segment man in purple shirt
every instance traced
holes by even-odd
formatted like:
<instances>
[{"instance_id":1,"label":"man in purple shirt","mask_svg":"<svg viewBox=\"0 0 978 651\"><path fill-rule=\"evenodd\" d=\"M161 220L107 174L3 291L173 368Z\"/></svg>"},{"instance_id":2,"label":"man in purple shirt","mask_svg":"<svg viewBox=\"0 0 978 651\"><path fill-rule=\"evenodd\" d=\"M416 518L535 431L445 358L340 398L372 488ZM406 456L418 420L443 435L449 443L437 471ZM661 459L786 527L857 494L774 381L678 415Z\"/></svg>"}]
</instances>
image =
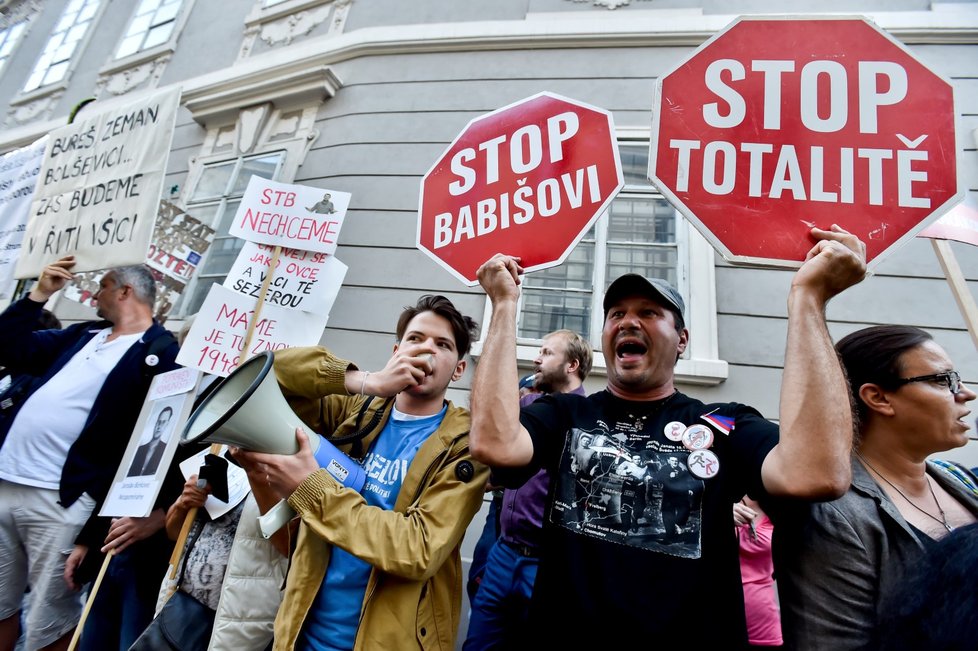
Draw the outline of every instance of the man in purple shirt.
<instances>
[{"instance_id":1,"label":"man in purple shirt","mask_svg":"<svg viewBox=\"0 0 978 651\"><path fill-rule=\"evenodd\" d=\"M518 648L516 636L521 636L539 562L538 552L550 479L546 471L541 470L518 489L504 490L500 518L501 534L490 550L483 577L473 600L464 651ZM592 349L589 343L577 333L567 329L555 331L545 336L538 355L534 361L534 392L520 397L520 406L524 407L549 393L574 393L585 395L583 383L592 366Z\"/></svg>"}]
</instances>

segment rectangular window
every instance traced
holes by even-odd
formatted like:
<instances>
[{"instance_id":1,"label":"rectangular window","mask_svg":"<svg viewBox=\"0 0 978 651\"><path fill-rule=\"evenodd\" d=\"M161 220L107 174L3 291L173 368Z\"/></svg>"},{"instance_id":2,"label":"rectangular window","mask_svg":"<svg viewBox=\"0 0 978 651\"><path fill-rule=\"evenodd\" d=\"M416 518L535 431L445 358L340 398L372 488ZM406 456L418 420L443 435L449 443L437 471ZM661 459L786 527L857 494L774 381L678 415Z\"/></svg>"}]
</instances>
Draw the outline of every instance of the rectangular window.
<instances>
[{"instance_id":1,"label":"rectangular window","mask_svg":"<svg viewBox=\"0 0 978 651\"><path fill-rule=\"evenodd\" d=\"M72 56L77 55L76 51L90 26L99 8L101 0L70 0L55 27L24 88L25 93L62 80L67 76Z\"/></svg>"},{"instance_id":2,"label":"rectangular window","mask_svg":"<svg viewBox=\"0 0 978 651\"><path fill-rule=\"evenodd\" d=\"M205 164L184 209L188 214L215 229L215 238L176 308L175 313L187 315L197 312L205 299L211 285L223 282L245 241L228 234L243 194L252 175L271 180L277 180L286 154L280 151L220 161Z\"/></svg>"},{"instance_id":3,"label":"rectangular window","mask_svg":"<svg viewBox=\"0 0 978 651\"><path fill-rule=\"evenodd\" d=\"M26 20L0 30L0 72L2 70L16 45L17 45L26 25Z\"/></svg>"},{"instance_id":4,"label":"rectangular window","mask_svg":"<svg viewBox=\"0 0 978 651\"><path fill-rule=\"evenodd\" d=\"M174 28L183 0L141 0L130 23L126 33L116 53L116 58L119 59L156 46L164 44L169 40Z\"/></svg>"},{"instance_id":5,"label":"rectangular window","mask_svg":"<svg viewBox=\"0 0 978 651\"><path fill-rule=\"evenodd\" d=\"M601 301L604 291L613 279L624 273L631 272L662 278L677 286L683 278L679 257L680 240L677 236L678 214L667 201L656 192L646 178L648 145L622 144L619 149L626 186L562 264L554 268L527 274L523 281L522 301L518 324L519 339L539 340L548 333L561 328L577 331L599 349L603 315ZM600 288L596 295L593 288Z\"/></svg>"}]
</instances>

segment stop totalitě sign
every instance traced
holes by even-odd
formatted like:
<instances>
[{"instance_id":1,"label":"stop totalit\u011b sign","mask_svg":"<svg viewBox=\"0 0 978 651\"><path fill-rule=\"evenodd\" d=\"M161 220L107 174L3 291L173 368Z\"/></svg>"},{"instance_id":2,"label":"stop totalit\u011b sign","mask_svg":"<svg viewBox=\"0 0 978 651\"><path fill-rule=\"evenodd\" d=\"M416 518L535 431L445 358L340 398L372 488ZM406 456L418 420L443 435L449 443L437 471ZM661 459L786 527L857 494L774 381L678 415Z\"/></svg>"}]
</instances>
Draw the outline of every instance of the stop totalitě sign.
<instances>
[{"instance_id":1,"label":"stop totalit\u011b sign","mask_svg":"<svg viewBox=\"0 0 978 651\"><path fill-rule=\"evenodd\" d=\"M956 175L955 117L951 84L922 64L897 41L864 18L739 18L658 81L654 103L649 178L729 262L798 267L814 243L808 234L812 225L825 229L836 223L866 242L869 266L963 199Z\"/></svg>"},{"instance_id":2,"label":"stop totalit\u011b sign","mask_svg":"<svg viewBox=\"0 0 978 651\"><path fill-rule=\"evenodd\" d=\"M422 179L416 246L467 285L474 286L478 282L476 273L481 264L498 252L518 256L527 272L560 264L624 185L611 114L604 110L546 91L474 119L463 130Z\"/></svg>"}]
</instances>

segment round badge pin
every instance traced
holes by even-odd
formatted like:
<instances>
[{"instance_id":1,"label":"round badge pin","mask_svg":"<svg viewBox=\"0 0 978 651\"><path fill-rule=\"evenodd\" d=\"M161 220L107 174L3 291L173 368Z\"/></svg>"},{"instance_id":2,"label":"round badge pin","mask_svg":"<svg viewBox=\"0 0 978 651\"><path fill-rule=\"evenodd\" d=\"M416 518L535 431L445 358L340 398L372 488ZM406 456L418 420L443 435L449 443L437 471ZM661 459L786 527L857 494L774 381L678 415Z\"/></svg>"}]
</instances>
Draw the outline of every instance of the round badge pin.
<instances>
[{"instance_id":1,"label":"round badge pin","mask_svg":"<svg viewBox=\"0 0 978 651\"><path fill-rule=\"evenodd\" d=\"M719 460L716 454L709 450L702 449L691 452L687 459L687 464L689 469L692 474L702 479L708 479L714 477L719 471L720 467Z\"/></svg>"},{"instance_id":2,"label":"round badge pin","mask_svg":"<svg viewBox=\"0 0 978 651\"><path fill-rule=\"evenodd\" d=\"M686 425L684 423L677 421L672 421L665 426L663 431L667 439L676 442L682 440L683 434L686 429Z\"/></svg>"},{"instance_id":3,"label":"round badge pin","mask_svg":"<svg viewBox=\"0 0 978 651\"><path fill-rule=\"evenodd\" d=\"M683 433L682 438L683 446L692 451L709 449L712 445L714 437L711 429L705 425L695 424L687 428Z\"/></svg>"},{"instance_id":4,"label":"round badge pin","mask_svg":"<svg viewBox=\"0 0 978 651\"><path fill-rule=\"evenodd\" d=\"M155 354L151 354L145 357L145 364L151 367L158 365L160 359Z\"/></svg>"}]
</instances>

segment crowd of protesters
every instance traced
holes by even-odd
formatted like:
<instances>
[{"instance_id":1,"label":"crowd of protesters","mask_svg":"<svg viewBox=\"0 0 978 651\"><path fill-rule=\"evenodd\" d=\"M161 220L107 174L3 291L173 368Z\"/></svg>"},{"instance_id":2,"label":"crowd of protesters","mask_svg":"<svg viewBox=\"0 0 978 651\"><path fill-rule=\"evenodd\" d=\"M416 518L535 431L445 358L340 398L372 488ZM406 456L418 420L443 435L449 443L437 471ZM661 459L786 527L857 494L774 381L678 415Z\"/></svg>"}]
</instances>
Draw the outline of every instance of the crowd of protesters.
<instances>
[{"instance_id":1,"label":"crowd of protesters","mask_svg":"<svg viewBox=\"0 0 978 651\"><path fill-rule=\"evenodd\" d=\"M587 342L568 330L549 334L535 363L538 394L521 401L515 327L522 272L519 259L498 254L481 266L478 279L490 302L492 316L472 382L469 409L447 400L448 386L464 376L477 325L443 296L424 295L399 314L388 362L369 371L321 346L279 350L273 369L283 396L305 425L295 431L297 454L278 455L231 447L224 459L244 470L250 489L247 499L212 521L201 506L215 490L214 474L178 472L186 449L158 473L162 486L151 514L144 518L99 518L153 376L175 368L179 342L152 317L153 277L141 266L108 270L95 297L100 320L44 330L35 326L47 299L72 279L70 256L47 265L31 292L0 314L0 364L33 378L0 414L0 651L70 648L113 650L166 648L154 628L175 593L195 606L181 626L199 649L455 650L462 618L461 542L490 485L503 489L502 529L481 582L472 582L475 623L468 648L601 648L638 639L643 646L726 649L784 648L811 649L897 648L897 614L939 588L940 558L972 549L978 510L978 478L963 466L931 458L968 442L970 391L945 351L922 330L899 326L868 327L833 343L823 317L828 300L864 279L865 245L837 227L811 230L812 250L791 280L779 415L774 423L746 404L705 403L679 392L673 369L689 343L685 298L664 280L625 273L604 292L601 343L608 386L587 396L581 385L592 363ZM928 613L928 625L966 639L972 649L978 634L978 613L952 606L973 602L974 592L947 600L948 609ZM320 436L330 440L364 468L364 485L351 488L319 462ZM284 499L296 515L268 540L259 533L256 518ZM187 531L178 567L175 581L168 566L175 540ZM100 582L79 635L84 595ZM959 582L965 593L973 573L956 566ZM538 486L531 501L519 501L523 485ZM104 554L112 554L104 576L95 581Z\"/></svg>"}]
</instances>

